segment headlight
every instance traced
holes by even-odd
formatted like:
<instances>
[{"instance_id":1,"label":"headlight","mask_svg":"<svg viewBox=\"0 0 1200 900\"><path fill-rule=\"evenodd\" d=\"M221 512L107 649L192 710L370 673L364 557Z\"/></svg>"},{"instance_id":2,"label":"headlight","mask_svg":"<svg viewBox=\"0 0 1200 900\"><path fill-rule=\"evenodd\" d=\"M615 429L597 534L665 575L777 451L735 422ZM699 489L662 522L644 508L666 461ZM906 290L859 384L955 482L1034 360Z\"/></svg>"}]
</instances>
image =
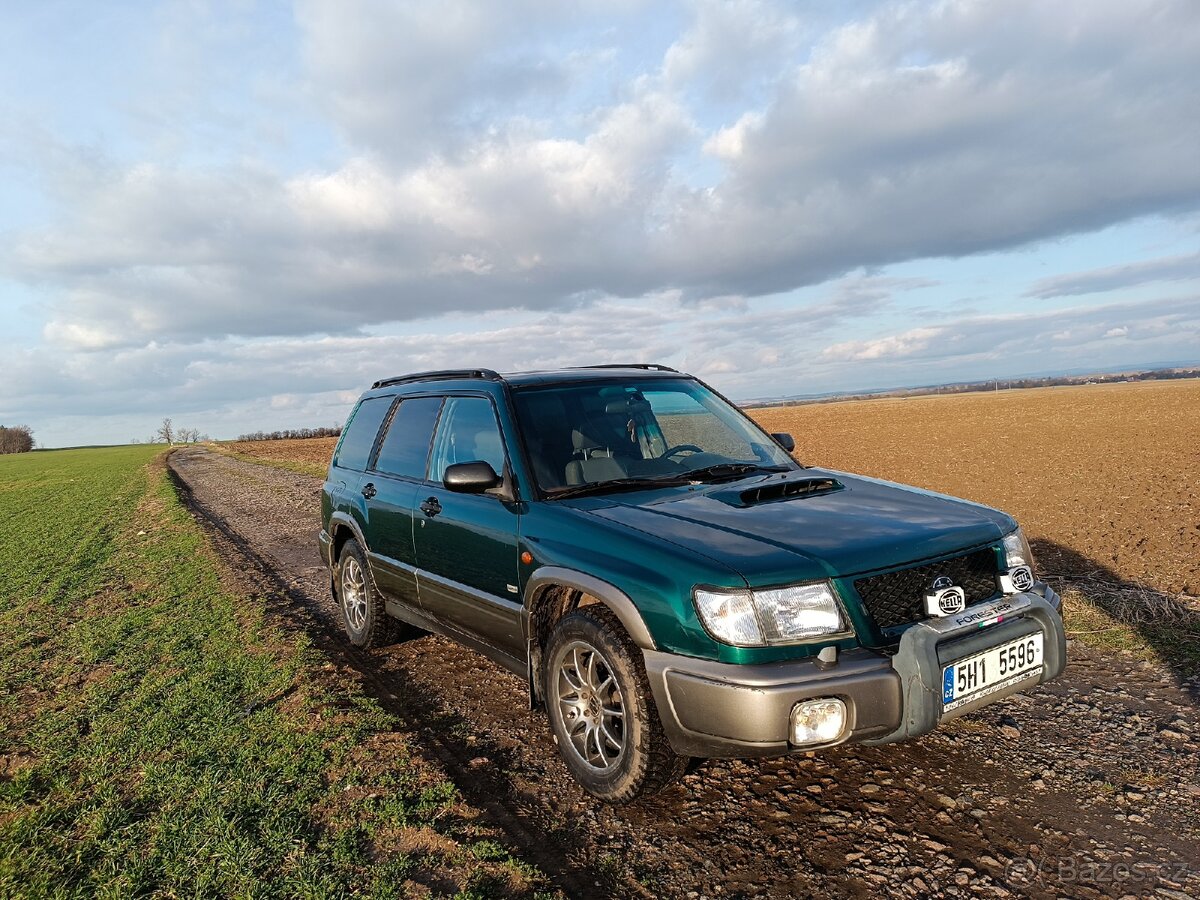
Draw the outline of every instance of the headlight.
<instances>
[{"instance_id":1,"label":"headlight","mask_svg":"<svg viewBox=\"0 0 1200 900\"><path fill-rule=\"evenodd\" d=\"M720 641L737 646L760 646L794 643L825 635L839 633L845 630L837 600L829 583L821 582L757 591L712 591L700 589L695 590L695 601L702 620L710 633Z\"/></svg>"},{"instance_id":2,"label":"headlight","mask_svg":"<svg viewBox=\"0 0 1200 900\"><path fill-rule=\"evenodd\" d=\"M762 635L755 614L750 592L724 593L697 590L695 594L696 604L701 617L711 634L719 640L737 646L763 646Z\"/></svg>"},{"instance_id":3,"label":"headlight","mask_svg":"<svg viewBox=\"0 0 1200 900\"><path fill-rule=\"evenodd\" d=\"M1003 546L1006 557L1006 568L1011 569L1021 566L1027 566L1032 569L1034 565L1034 560L1028 543L1021 528L1003 538Z\"/></svg>"}]
</instances>

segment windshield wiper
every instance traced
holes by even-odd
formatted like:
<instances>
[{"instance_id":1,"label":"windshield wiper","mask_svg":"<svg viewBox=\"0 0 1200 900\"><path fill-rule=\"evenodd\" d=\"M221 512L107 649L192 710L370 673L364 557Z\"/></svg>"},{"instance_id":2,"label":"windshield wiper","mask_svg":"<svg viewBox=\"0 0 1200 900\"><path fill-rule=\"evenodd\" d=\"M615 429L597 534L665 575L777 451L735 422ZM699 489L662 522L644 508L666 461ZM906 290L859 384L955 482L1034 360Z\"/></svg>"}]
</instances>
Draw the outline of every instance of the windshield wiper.
<instances>
[{"instance_id":1,"label":"windshield wiper","mask_svg":"<svg viewBox=\"0 0 1200 900\"><path fill-rule=\"evenodd\" d=\"M686 485L693 480L690 473L672 474L663 476L647 477L629 477L582 484L558 490L548 494L546 498L556 500L596 493L603 493L612 490L622 490L643 489L656 487Z\"/></svg>"},{"instance_id":2,"label":"windshield wiper","mask_svg":"<svg viewBox=\"0 0 1200 900\"><path fill-rule=\"evenodd\" d=\"M744 463L720 463L690 471L650 477L629 477L582 484L555 491L547 495L547 499L561 499L611 491L643 489L658 487L676 486L728 478L738 478L753 474L775 473L788 471L789 467L781 465L767 465Z\"/></svg>"},{"instance_id":3,"label":"windshield wiper","mask_svg":"<svg viewBox=\"0 0 1200 900\"><path fill-rule=\"evenodd\" d=\"M683 477L693 481L703 481L727 478L738 478L753 474L785 472L790 469L785 465L767 465L747 463L720 463L685 472Z\"/></svg>"}]
</instances>

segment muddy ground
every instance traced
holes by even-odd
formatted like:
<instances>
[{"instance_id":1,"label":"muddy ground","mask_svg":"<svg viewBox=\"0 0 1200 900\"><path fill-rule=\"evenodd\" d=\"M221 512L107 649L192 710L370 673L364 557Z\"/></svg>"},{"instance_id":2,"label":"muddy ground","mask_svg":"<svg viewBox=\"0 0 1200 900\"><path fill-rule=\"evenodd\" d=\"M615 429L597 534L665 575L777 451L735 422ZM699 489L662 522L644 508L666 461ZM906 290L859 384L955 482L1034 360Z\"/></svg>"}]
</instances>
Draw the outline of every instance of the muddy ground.
<instances>
[{"instance_id":1,"label":"muddy ground","mask_svg":"<svg viewBox=\"0 0 1200 900\"><path fill-rule=\"evenodd\" d=\"M447 639L427 635L369 655L352 650L342 638L317 548L320 480L189 447L169 456L181 491L220 549L256 591L267 585L280 613L311 634L318 647L363 679L368 691L402 716L426 753L446 769L468 800L504 829L516 853L540 865L569 896L757 897L875 896L885 891L902 896L1200 896L1200 677L1125 657L1103 658L1072 642L1070 665L1063 679L957 720L936 734L897 746L837 749L814 757L702 763L679 784L654 799L624 809L600 806L574 785L558 758L542 714L529 711L524 682Z\"/></svg>"}]
</instances>

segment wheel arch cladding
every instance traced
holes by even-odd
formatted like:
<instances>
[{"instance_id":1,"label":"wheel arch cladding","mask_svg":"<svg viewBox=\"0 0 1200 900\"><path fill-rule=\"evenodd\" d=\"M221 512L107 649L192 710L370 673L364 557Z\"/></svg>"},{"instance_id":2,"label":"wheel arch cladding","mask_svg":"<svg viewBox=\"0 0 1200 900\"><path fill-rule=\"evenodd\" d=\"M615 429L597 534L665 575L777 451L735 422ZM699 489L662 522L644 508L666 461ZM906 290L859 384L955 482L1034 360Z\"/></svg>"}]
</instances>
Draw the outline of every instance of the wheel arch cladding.
<instances>
[{"instance_id":1,"label":"wheel arch cladding","mask_svg":"<svg viewBox=\"0 0 1200 900\"><path fill-rule=\"evenodd\" d=\"M630 598L617 587L585 573L558 567L542 567L530 578L525 588L526 628L531 702L535 705L541 701L541 682L540 675L545 650L555 626L562 618L578 608L598 603L610 610L634 643L641 649L656 649L656 645L640 613Z\"/></svg>"},{"instance_id":2,"label":"wheel arch cladding","mask_svg":"<svg viewBox=\"0 0 1200 900\"><path fill-rule=\"evenodd\" d=\"M537 639L542 647L550 629L542 633L541 628L551 626L563 615L586 602L581 602L585 597L601 603L612 610L631 639L642 649L658 649L638 609L630 597L614 585L582 572L548 565L536 571L528 580L525 592L527 614L530 622L529 637L531 641ZM557 612L553 617L548 616L547 607L550 613Z\"/></svg>"}]
</instances>

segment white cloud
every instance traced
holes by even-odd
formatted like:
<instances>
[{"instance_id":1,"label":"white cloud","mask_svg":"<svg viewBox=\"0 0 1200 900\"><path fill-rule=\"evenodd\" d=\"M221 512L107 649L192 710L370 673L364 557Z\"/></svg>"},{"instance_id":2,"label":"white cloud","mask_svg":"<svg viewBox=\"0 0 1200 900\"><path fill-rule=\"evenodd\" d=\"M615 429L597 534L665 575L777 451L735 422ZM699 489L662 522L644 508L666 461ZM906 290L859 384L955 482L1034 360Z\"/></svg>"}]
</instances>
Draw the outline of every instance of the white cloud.
<instances>
[{"instance_id":1,"label":"white cloud","mask_svg":"<svg viewBox=\"0 0 1200 900\"><path fill-rule=\"evenodd\" d=\"M751 130L761 128L764 117L762 113L756 112L745 113L734 125L720 129L705 141L703 150L713 156L734 163L741 158L746 148L746 136Z\"/></svg>"},{"instance_id":2,"label":"white cloud","mask_svg":"<svg viewBox=\"0 0 1200 900\"><path fill-rule=\"evenodd\" d=\"M911 285L907 280L859 277L832 287L824 300L793 310L750 309L739 297L697 305L675 292L646 300L605 298L572 311L533 315L515 310L484 312L467 324L448 317L433 318L426 328L399 335L345 335L314 338L220 339L198 345L168 342L125 348L62 348L55 356L23 350L10 360L0 390L0 407L29 416L136 413L148 416L176 415L186 417L211 405L213 398L234 398L258 410L260 419L286 413L288 421L298 421L311 396L340 397L342 408L365 385L383 376L418 370L486 365L510 371L628 360L668 362L697 374L753 371L761 365L796 359L815 336L886 306L891 285L898 290ZM247 422L237 430L265 429L267 422ZM228 433L228 429L205 425L213 433Z\"/></svg>"},{"instance_id":3,"label":"white cloud","mask_svg":"<svg viewBox=\"0 0 1200 900\"><path fill-rule=\"evenodd\" d=\"M1200 279L1200 252L1153 259L1048 277L1035 282L1025 295L1045 299L1057 297L1109 291L1160 281L1171 281Z\"/></svg>"},{"instance_id":4,"label":"white cloud","mask_svg":"<svg viewBox=\"0 0 1200 900\"><path fill-rule=\"evenodd\" d=\"M1194 346L1200 346L1200 301L1194 296L1024 313L967 316L931 327L920 327L876 338L836 343L822 350L821 358L828 363L876 362L880 378L888 371L907 370L913 384L922 382L921 368L939 373L951 367L965 368L968 363L988 359L1004 363L1008 372L1062 370L1087 362L1088 354L1094 354L1099 343L1119 336L1146 345L1140 351L1145 362L1166 362L1194 354ZM1028 369L1013 368L1027 364Z\"/></svg>"},{"instance_id":5,"label":"white cloud","mask_svg":"<svg viewBox=\"0 0 1200 900\"><path fill-rule=\"evenodd\" d=\"M1102 226L1147 212L1194 208L1200 200L1200 169L1191 163L1200 130L1196 115L1200 22L1185 2L888 5L824 35L806 57L793 44L802 27L769 5L699 3L690 29L666 51L659 74L631 76L613 86L607 103L548 118L521 114L509 78L530 52L549 68L580 56L550 40L569 25L558 5L511 8L457 1L445 7L361 2L354 7L312 1L299 6L313 89L344 129L352 152L340 165L286 176L257 161L208 168L72 159L71 207L47 227L19 235L6 267L18 279L44 286L53 298L47 337L79 344L350 331L368 324L421 318L431 311L563 307L597 295L648 296L679 288L691 297L766 295L825 280L856 268L930 256L954 256ZM702 104L688 89L727 63L752 55L772 74L762 107L737 111L729 124L703 131L696 123ZM682 159L706 149L724 166L708 186L687 185L675 172ZM520 88L536 92L553 87L549 74Z\"/></svg>"},{"instance_id":6,"label":"white cloud","mask_svg":"<svg viewBox=\"0 0 1200 900\"><path fill-rule=\"evenodd\" d=\"M866 341L849 341L832 345L822 350L822 356L827 359L853 361L873 360L889 358L896 359L911 356L927 350L935 339L946 334L948 329L923 327L909 330L900 334Z\"/></svg>"},{"instance_id":7,"label":"white cloud","mask_svg":"<svg viewBox=\"0 0 1200 900\"><path fill-rule=\"evenodd\" d=\"M651 289L658 279L645 257L647 234L668 177L670 148L688 137L692 128L683 108L662 93L647 92L606 110L584 140L545 138L515 131L498 134L455 162L439 158L395 175L369 158L354 158L335 172L276 179L253 167L205 174L147 165L99 182L81 201L75 222L24 237L13 252L11 266L28 280L50 279L63 288L45 333L49 339L93 345L97 335L132 345L151 339L194 339L225 334L259 335L352 330L370 323L411 320L437 312L511 306L548 307L590 290L624 295Z\"/></svg>"},{"instance_id":8,"label":"white cloud","mask_svg":"<svg viewBox=\"0 0 1200 900\"><path fill-rule=\"evenodd\" d=\"M844 342L829 336L875 328L894 300L883 279L857 276L830 287L815 303L782 309L760 301L703 308L676 294L643 299L606 299L569 312L532 315L514 310L483 313L468 324L447 316L432 320L427 328L407 334L208 341L200 345L169 343L119 350L79 350L52 357L23 350L8 360L0 398L7 420L31 422L42 440L55 444L78 443L78 417L118 423L108 439L121 440L146 432L165 414L218 436L340 421L359 392L377 378L405 372L482 365L512 371L623 361L660 361L707 379L729 396L748 398L849 388L983 378L1078 367L1174 360L1200 346L1200 303L1193 297L998 316L965 315L925 327ZM1122 344L1121 357L1105 357L1105 346ZM897 279L895 292L917 287Z\"/></svg>"},{"instance_id":9,"label":"white cloud","mask_svg":"<svg viewBox=\"0 0 1200 900\"><path fill-rule=\"evenodd\" d=\"M667 49L662 62L663 77L668 84L685 91L697 89L721 99L742 99L749 84L757 78L778 78L780 59L796 54L804 30L802 22L786 5L760 0L698 0L693 3L693 19L688 29Z\"/></svg>"},{"instance_id":10,"label":"white cloud","mask_svg":"<svg viewBox=\"0 0 1200 900\"><path fill-rule=\"evenodd\" d=\"M558 61L542 56L526 56L518 50L563 21L575 4L517 0L505 4L458 0L430 3L377 0L301 0L295 5L311 76L310 90L352 141L397 160L412 161L430 152L453 151L458 141L491 111L489 107L527 92L551 89L563 78Z\"/></svg>"},{"instance_id":11,"label":"white cloud","mask_svg":"<svg viewBox=\"0 0 1200 900\"><path fill-rule=\"evenodd\" d=\"M666 359L747 393L815 380L934 376L950 367L1102 354L1104 344L1166 352L1195 331L1182 300L1005 317L893 305L892 295L932 284L878 275L891 262L969 255L1097 229L1146 215L1185 216L1199 208L1200 21L1189 0L1095 0L788 5L760 0L695 0L673 34L636 26L673 21L651 6L519 0L514 4L299 0L294 24L303 48L291 60L277 41L268 48L279 69L244 60L227 72L209 49L253 46L252 35L199 8L170 15L159 58L166 109L134 104L140 143L64 140L32 112L29 128L8 117L0 157L46 186L37 219L6 223L0 272L44 305L43 346L14 353L0 391L5 410L146 410L169 401L180 412L295 397L294 414L378 376L381 359L397 369L488 361L515 368L628 358ZM1199 276L1195 253L1041 278L1030 297L1079 295ZM293 134L257 141L257 101L271 131L303 107L308 118ZM221 89L204 98L202 122L187 124L181 99L203 93L206 70ZM213 126L244 79L247 109ZM203 26L205 41L179 54L181 36ZM305 153L311 129L341 140ZM207 155L194 149L206 135L230 139ZM810 302L758 301L803 288Z\"/></svg>"},{"instance_id":12,"label":"white cloud","mask_svg":"<svg viewBox=\"0 0 1200 900\"><path fill-rule=\"evenodd\" d=\"M1200 170L1188 162L1194 142L1200 141L1200 118L1192 115L1197 99L1200 22L1184 2L1036 4L960 3L891 5L829 34L781 85L769 104L710 136L708 147L726 162L727 177L680 214L680 242L705 261L690 271L692 281L748 292L782 289L860 265L1002 248L1062 233L1095 229L1145 212L1195 206L1200 199ZM746 236L729 248L728 235Z\"/></svg>"}]
</instances>

